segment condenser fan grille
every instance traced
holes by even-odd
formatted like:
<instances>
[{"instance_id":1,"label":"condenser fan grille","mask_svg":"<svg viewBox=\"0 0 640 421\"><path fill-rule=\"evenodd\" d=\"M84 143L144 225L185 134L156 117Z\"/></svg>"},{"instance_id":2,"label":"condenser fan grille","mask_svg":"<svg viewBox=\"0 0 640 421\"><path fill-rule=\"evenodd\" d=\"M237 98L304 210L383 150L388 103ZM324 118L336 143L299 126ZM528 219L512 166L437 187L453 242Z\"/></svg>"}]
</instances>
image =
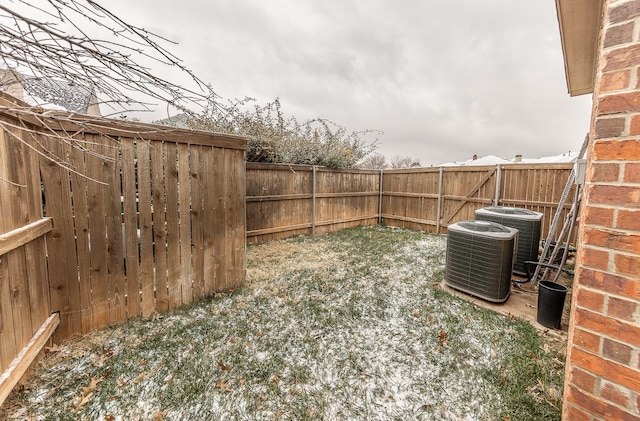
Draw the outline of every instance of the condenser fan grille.
<instances>
[{"instance_id":1,"label":"condenser fan grille","mask_svg":"<svg viewBox=\"0 0 640 421\"><path fill-rule=\"evenodd\" d=\"M524 265L524 261L537 261L541 229L542 213L520 208L508 207L494 206L479 209L475 211L475 219L479 220L495 222L505 226L519 230L517 249L513 270L516 273L520 275L526 275L526 271Z\"/></svg>"},{"instance_id":2,"label":"condenser fan grille","mask_svg":"<svg viewBox=\"0 0 640 421\"><path fill-rule=\"evenodd\" d=\"M448 232L446 266L445 283L454 288L493 302L502 302L509 298L514 247L517 237L517 230L487 221L463 221L448 226ZM486 229L486 224L490 224L491 229Z\"/></svg>"}]
</instances>

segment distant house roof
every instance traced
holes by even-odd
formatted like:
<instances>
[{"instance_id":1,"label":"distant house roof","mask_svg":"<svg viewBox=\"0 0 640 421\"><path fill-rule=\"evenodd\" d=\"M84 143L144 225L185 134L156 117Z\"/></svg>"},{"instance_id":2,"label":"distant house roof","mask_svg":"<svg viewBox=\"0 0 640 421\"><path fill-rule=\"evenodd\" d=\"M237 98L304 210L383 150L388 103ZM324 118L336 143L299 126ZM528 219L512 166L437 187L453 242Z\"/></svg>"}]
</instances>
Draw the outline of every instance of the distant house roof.
<instances>
[{"instance_id":1,"label":"distant house roof","mask_svg":"<svg viewBox=\"0 0 640 421\"><path fill-rule=\"evenodd\" d=\"M548 163L568 163L575 162L580 152L570 152L566 153L538 158L526 158L505 159L493 155L489 155L475 159L471 159L466 161L456 162L450 162L439 165L442 166L489 166L501 164L508 164L521 163L525 164Z\"/></svg>"},{"instance_id":2,"label":"distant house roof","mask_svg":"<svg viewBox=\"0 0 640 421\"><path fill-rule=\"evenodd\" d=\"M181 128L190 128L188 123L189 117L186 113L182 113L163 119L152 122L155 124L174 127Z\"/></svg>"},{"instance_id":3,"label":"distant house roof","mask_svg":"<svg viewBox=\"0 0 640 421\"><path fill-rule=\"evenodd\" d=\"M23 80L23 85L25 92L25 99L27 103L36 102L31 105L55 105L61 107L67 111L86 114L91 102L92 92L89 88L72 84L64 80L27 77Z\"/></svg>"},{"instance_id":4,"label":"distant house roof","mask_svg":"<svg viewBox=\"0 0 640 421\"><path fill-rule=\"evenodd\" d=\"M514 162L492 155L488 155L483 157L460 162L450 162L439 165L442 166L483 166L488 165L509 164Z\"/></svg>"},{"instance_id":5,"label":"distant house roof","mask_svg":"<svg viewBox=\"0 0 640 421\"><path fill-rule=\"evenodd\" d=\"M521 161L524 163L568 163L575 162L578 158L579 152L570 152L557 155L539 158L525 158Z\"/></svg>"},{"instance_id":6,"label":"distant house roof","mask_svg":"<svg viewBox=\"0 0 640 421\"><path fill-rule=\"evenodd\" d=\"M23 75L16 70L0 70L1 89L30 105L50 109L54 109L83 114L101 115L95 93L91 88L78 85L62 79L38 77Z\"/></svg>"}]
</instances>

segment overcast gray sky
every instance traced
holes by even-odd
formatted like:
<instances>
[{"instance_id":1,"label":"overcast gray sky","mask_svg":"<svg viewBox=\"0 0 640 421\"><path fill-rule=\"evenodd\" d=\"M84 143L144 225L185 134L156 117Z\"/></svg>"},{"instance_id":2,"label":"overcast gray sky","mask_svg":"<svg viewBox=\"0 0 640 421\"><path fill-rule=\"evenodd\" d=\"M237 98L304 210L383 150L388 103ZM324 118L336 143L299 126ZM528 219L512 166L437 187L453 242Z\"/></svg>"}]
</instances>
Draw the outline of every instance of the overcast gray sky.
<instances>
[{"instance_id":1,"label":"overcast gray sky","mask_svg":"<svg viewBox=\"0 0 640 421\"><path fill-rule=\"evenodd\" d=\"M171 49L192 70L225 98L252 96L261 104L279 97L285 112L301 120L317 117L327 118L352 130L376 129L385 132L379 138L378 152L390 157L397 155L418 157L424 165L469 159L474 153L480 156L491 154L511 159L516 153L532 158L578 150L589 127L591 100L589 95L571 99L567 93L555 6L553 1L475 0L458 1L412 0L269 0L172 0L111 0L106 5L126 20L180 43Z\"/></svg>"}]
</instances>

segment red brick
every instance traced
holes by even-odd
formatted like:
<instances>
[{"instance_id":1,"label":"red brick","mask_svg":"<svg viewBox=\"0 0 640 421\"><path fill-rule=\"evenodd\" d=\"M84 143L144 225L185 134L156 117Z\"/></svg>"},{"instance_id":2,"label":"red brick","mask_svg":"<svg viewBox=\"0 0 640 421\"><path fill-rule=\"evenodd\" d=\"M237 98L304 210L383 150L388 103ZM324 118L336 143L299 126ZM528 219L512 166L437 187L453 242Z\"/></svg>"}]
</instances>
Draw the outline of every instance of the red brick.
<instances>
[{"instance_id":1,"label":"red brick","mask_svg":"<svg viewBox=\"0 0 640 421\"><path fill-rule=\"evenodd\" d=\"M640 260L640 256L629 255L625 255L616 253L614 256L614 263L616 272L622 275L639 276Z\"/></svg>"},{"instance_id":2,"label":"red brick","mask_svg":"<svg viewBox=\"0 0 640 421\"><path fill-rule=\"evenodd\" d=\"M631 70L625 69L626 70L614 71L605 73L601 76L600 93L603 94L611 92L623 90L631 88L630 84L631 76Z\"/></svg>"},{"instance_id":3,"label":"red brick","mask_svg":"<svg viewBox=\"0 0 640 421\"><path fill-rule=\"evenodd\" d=\"M594 393L595 391L596 377L593 375L583 370L576 368L570 368L569 382L584 391L590 393Z\"/></svg>"},{"instance_id":4,"label":"red brick","mask_svg":"<svg viewBox=\"0 0 640 421\"><path fill-rule=\"evenodd\" d=\"M570 386L567 392L567 397L568 403L572 403L576 406L584 410L597 416L601 416L607 420L630 421L636 421L640 420L640 417L610 404L592 395L581 392L579 389ZM579 417L577 420L582 421Z\"/></svg>"},{"instance_id":5,"label":"red brick","mask_svg":"<svg viewBox=\"0 0 640 421\"><path fill-rule=\"evenodd\" d=\"M591 416L587 413L576 407L572 405L564 405L564 413L562 419L569 420L590 420Z\"/></svg>"},{"instance_id":6,"label":"red brick","mask_svg":"<svg viewBox=\"0 0 640 421\"><path fill-rule=\"evenodd\" d=\"M600 389L600 396L606 400L624 407L627 407L629 403L629 393L623 390L612 383L607 382L603 382Z\"/></svg>"},{"instance_id":7,"label":"red brick","mask_svg":"<svg viewBox=\"0 0 640 421\"><path fill-rule=\"evenodd\" d=\"M595 162L591 167L591 174L589 178L591 182L613 182L618 181L620 172L620 164L614 163L601 163Z\"/></svg>"},{"instance_id":8,"label":"red brick","mask_svg":"<svg viewBox=\"0 0 640 421\"><path fill-rule=\"evenodd\" d=\"M636 2L628 2L618 7L611 7L609 14L609 22L613 24L619 23L628 20L632 19L640 14L640 3Z\"/></svg>"},{"instance_id":9,"label":"red brick","mask_svg":"<svg viewBox=\"0 0 640 421\"><path fill-rule=\"evenodd\" d=\"M633 299L640 300L640 280L636 280L614 274L583 268L579 268L579 282L581 285L601 290L609 293L626 296Z\"/></svg>"},{"instance_id":10,"label":"red brick","mask_svg":"<svg viewBox=\"0 0 640 421\"><path fill-rule=\"evenodd\" d=\"M633 38L633 34L634 22L630 22L625 24L611 27L609 27L606 31L604 43L604 48L608 48L614 46L631 42Z\"/></svg>"},{"instance_id":11,"label":"red brick","mask_svg":"<svg viewBox=\"0 0 640 421\"><path fill-rule=\"evenodd\" d=\"M588 191L588 199L590 203L594 204L613 205L621 207L628 207L633 208L640 207L640 189L635 187L627 186L599 185L592 185Z\"/></svg>"},{"instance_id":12,"label":"red brick","mask_svg":"<svg viewBox=\"0 0 640 421\"><path fill-rule=\"evenodd\" d=\"M607 338L603 338L603 350L602 355L617 362L625 365L629 365L631 361L632 354L633 348L630 346Z\"/></svg>"},{"instance_id":13,"label":"red brick","mask_svg":"<svg viewBox=\"0 0 640 421\"><path fill-rule=\"evenodd\" d=\"M575 313L576 321L580 327L595 332L600 333L609 337L634 346L640 346L640 325L629 323L598 314L582 308L577 308ZM640 372L638 378L638 384L640 387Z\"/></svg>"},{"instance_id":14,"label":"red brick","mask_svg":"<svg viewBox=\"0 0 640 421\"><path fill-rule=\"evenodd\" d=\"M629 46L615 49L605 54L606 63L603 71L606 72L628 68L634 67L637 63L637 58L640 54L640 45L637 44Z\"/></svg>"},{"instance_id":15,"label":"red brick","mask_svg":"<svg viewBox=\"0 0 640 421\"><path fill-rule=\"evenodd\" d=\"M600 346L601 336L593 333L588 332L576 327L574 333L572 342L574 346L577 346L583 348L588 351L591 351L597 354L600 350Z\"/></svg>"},{"instance_id":16,"label":"red brick","mask_svg":"<svg viewBox=\"0 0 640 421\"><path fill-rule=\"evenodd\" d=\"M619 209L616 228L632 230L640 231L640 210Z\"/></svg>"},{"instance_id":17,"label":"red brick","mask_svg":"<svg viewBox=\"0 0 640 421\"><path fill-rule=\"evenodd\" d=\"M638 303L634 301L626 300L620 298L614 297L609 297L607 305L607 313L609 316L617 318L626 321L633 322L637 320L635 315L638 309Z\"/></svg>"},{"instance_id":18,"label":"red brick","mask_svg":"<svg viewBox=\"0 0 640 421\"><path fill-rule=\"evenodd\" d=\"M629 131L629 135L632 136L640 135L640 115L633 115L631 118ZM640 68L639 70L639 78L640 76ZM640 84L640 78L639 80L638 84L639 82Z\"/></svg>"},{"instance_id":19,"label":"red brick","mask_svg":"<svg viewBox=\"0 0 640 421\"><path fill-rule=\"evenodd\" d=\"M589 267L607 270L609 266L609 252L605 251L592 249L593 248L583 247L580 260L581 264Z\"/></svg>"},{"instance_id":20,"label":"red brick","mask_svg":"<svg viewBox=\"0 0 640 421\"><path fill-rule=\"evenodd\" d=\"M629 183L640 183L640 163L626 163L624 173L624 182Z\"/></svg>"},{"instance_id":21,"label":"red brick","mask_svg":"<svg viewBox=\"0 0 640 421\"><path fill-rule=\"evenodd\" d=\"M602 378L619 384L630 389L637 390L640 388L640 372L636 370L609 360L603 359L596 355L590 354L578 349L573 349L571 355L569 363L592 373Z\"/></svg>"},{"instance_id":22,"label":"red brick","mask_svg":"<svg viewBox=\"0 0 640 421\"><path fill-rule=\"evenodd\" d=\"M578 306L599 312L603 312L604 308L604 302L605 296L601 293L583 288L580 288L578 292L577 303Z\"/></svg>"},{"instance_id":23,"label":"red brick","mask_svg":"<svg viewBox=\"0 0 640 421\"><path fill-rule=\"evenodd\" d=\"M599 118L596 120L595 137L596 139L607 138L612 138L622 136L624 132L625 126L625 118Z\"/></svg>"},{"instance_id":24,"label":"red brick","mask_svg":"<svg viewBox=\"0 0 640 421\"><path fill-rule=\"evenodd\" d=\"M640 159L640 141L636 140L615 140L603 141L601 140L594 143L594 160L598 161L603 160L627 160L634 161Z\"/></svg>"},{"instance_id":25,"label":"red brick","mask_svg":"<svg viewBox=\"0 0 640 421\"><path fill-rule=\"evenodd\" d=\"M588 225L594 225L605 226L609 227L613 226L614 208L604 208L591 206L587 206L583 218L584 223ZM640 210L638 213L640 218Z\"/></svg>"},{"instance_id":26,"label":"red brick","mask_svg":"<svg viewBox=\"0 0 640 421\"><path fill-rule=\"evenodd\" d=\"M636 253L640 253L640 234L632 234L625 232L616 231L604 229L587 227L585 228L583 240L587 244L615 250Z\"/></svg>"}]
</instances>

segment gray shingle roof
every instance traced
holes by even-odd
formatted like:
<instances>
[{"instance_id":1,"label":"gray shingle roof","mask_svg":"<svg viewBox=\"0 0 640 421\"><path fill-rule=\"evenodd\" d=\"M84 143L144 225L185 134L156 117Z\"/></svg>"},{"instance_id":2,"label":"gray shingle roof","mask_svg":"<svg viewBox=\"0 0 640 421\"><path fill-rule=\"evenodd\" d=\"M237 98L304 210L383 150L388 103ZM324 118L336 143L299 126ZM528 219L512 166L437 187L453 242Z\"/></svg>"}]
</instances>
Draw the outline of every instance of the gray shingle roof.
<instances>
[{"instance_id":1,"label":"gray shingle roof","mask_svg":"<svg viewBox=\"0 0 640 421\"><path fill-rule=\"evenodd\" d=\"M86 87L77 85L64 80L29 77L25 77L23 84L25 94L45 102L37 105L54 104L60 106L71 112L81 113L86 114L89 107L92 95L91 89Z\"/></svg>"}]
</instances>

